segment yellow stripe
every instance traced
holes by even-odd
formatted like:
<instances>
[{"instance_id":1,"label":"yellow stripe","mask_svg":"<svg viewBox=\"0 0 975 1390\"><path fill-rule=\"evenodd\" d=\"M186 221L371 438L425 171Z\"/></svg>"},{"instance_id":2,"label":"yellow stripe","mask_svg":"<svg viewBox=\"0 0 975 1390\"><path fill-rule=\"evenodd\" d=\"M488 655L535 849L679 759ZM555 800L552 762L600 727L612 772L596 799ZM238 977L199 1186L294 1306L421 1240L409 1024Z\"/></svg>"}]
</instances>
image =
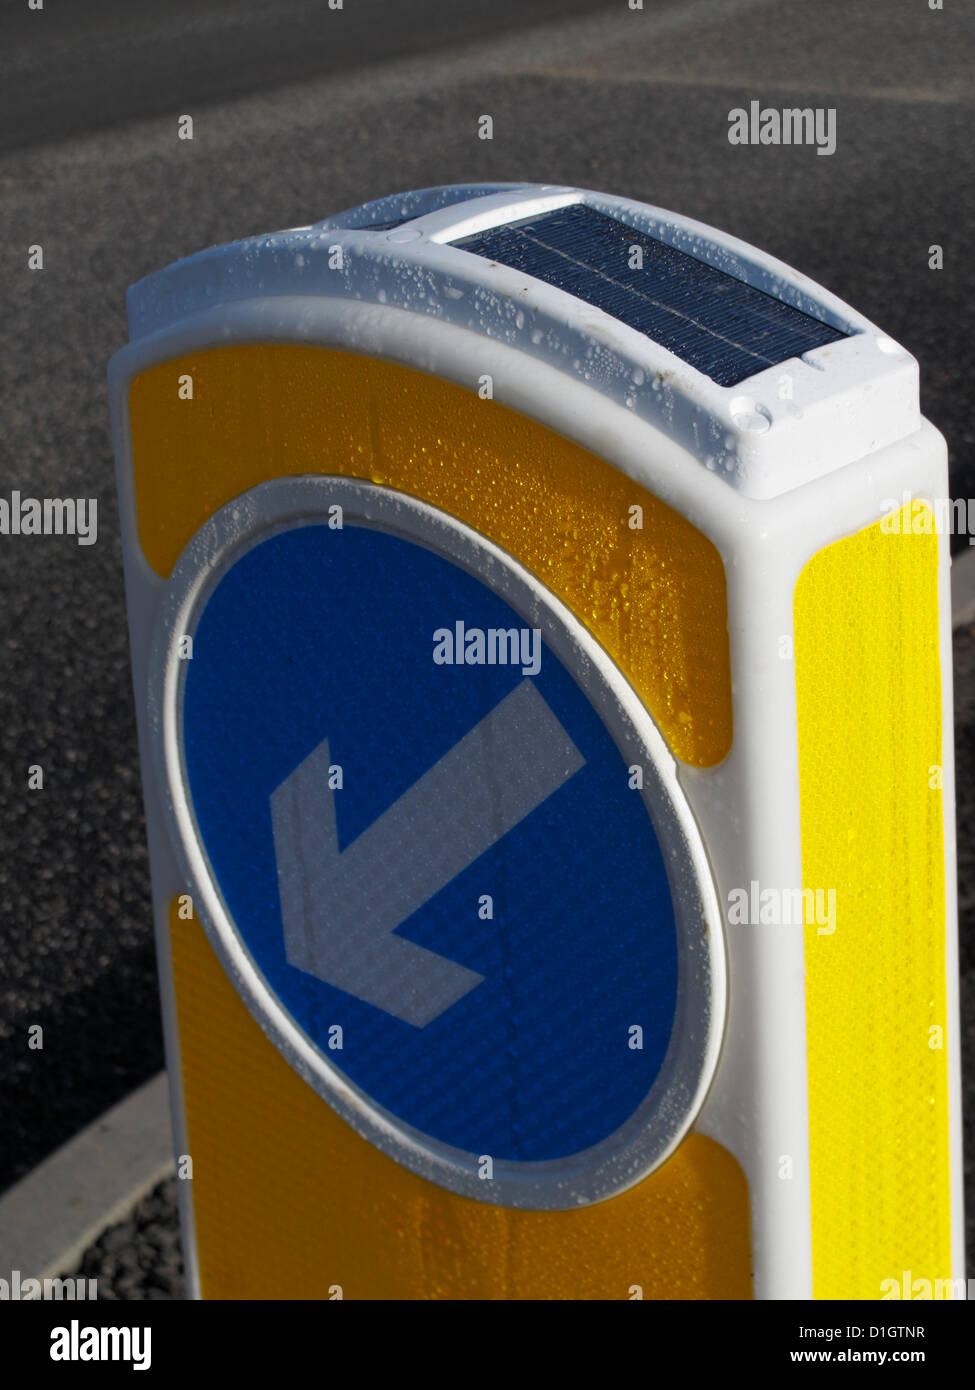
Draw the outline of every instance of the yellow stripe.
<instances>
[{"instance_id":1,"label":"yellow stripe","mask_svg":"<svg viewBox=\"0 0 975 1390\"><path fill-rule=\"evenodd\" d=\"M835 933L806 928L806 990L814 1289L816 1298L880 1298L884 1278L901 1280L904 1270L931 1280L950 1276L950 1249L943 805L938 775L942 735L938 608L938 539L916 503L890 521L879 522L822 550L810 560L797 581L794 605L803 875L804 888L835 890ZM929 525L931 533L909 534L913 526Z\"/></svg>"},{"instance_id":2,"label":"yellow stripe","mask_svg":"<svg viewBox=\"0 0 975 1390\"><path fill-rule=\"evenodd\" d=\"M166 576L191 537L214 511L238 494L274 476L330 472L370 479L426 500L485 534L524 564L588 626L641 694L676 756L697 767L721 762L732 744L732 709L724 568L715 546L685 519L605 462L539 424L455 385L402 366L316 347L254 345L211 350L156 366L132 382L130 408L139 532L147 561ZM631 506L643 507L643 530L630 529ZM192 376L193 400L180 399L178 382Z\"/></svg>"},{"instance_id":3,"label":"yellow stripe","mask_svg":"<svg viewBox=\"0 0 975 1390\"><path fill-rule=\"evenodd\" d=\"M745 1178L735 1159L712 1139L692 1134L666 1164L635 1188L605 1203L569 1212L521 1212L470 1201L413 1175L356 1134L289 1066L257 1026L229 982L197 921L180 920L175 901L170 923L202 1292L205 1298L328 1298L334 1284L350 1299L628 1299L635 1284L647 1299L737 1299L750 1297L748 1202Z\"/></svg>"}]
</instances>

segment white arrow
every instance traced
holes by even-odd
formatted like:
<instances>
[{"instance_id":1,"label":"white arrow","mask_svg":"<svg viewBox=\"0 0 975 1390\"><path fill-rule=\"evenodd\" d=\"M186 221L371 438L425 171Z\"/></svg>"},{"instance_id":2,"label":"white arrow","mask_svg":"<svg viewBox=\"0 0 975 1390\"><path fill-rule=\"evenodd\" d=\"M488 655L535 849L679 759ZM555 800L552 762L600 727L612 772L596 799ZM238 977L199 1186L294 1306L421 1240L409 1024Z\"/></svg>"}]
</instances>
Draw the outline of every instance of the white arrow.
<instances>
[{"instance_id":1,"label":"white arrow","mask_svg":"<svg viewBox=\"0 0 975 1390\"><path fill-rule=\"evenodd\" d=\"M514 827L584 765L584 760L532 681L526 678L349 846L339 853L333 791L328 787L329 747L326 739L272 792L270 801L287 960L292 965L415 1026L424 1027L479 984L483 976L394 933L396 928Z\"/></svg>"}]
</instances>

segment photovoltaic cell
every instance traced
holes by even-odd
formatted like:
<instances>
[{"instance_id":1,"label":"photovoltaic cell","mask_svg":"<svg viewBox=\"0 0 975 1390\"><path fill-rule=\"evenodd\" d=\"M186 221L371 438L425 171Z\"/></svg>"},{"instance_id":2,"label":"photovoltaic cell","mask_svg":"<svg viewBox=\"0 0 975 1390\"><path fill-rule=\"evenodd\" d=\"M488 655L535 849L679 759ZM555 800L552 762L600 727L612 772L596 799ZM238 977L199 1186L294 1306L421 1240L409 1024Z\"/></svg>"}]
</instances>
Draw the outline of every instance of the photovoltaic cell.
<instances>
[{"instance_id":1,"label":"photovoltaic cell","mask_svg":"<svg viewBox=\"0 0 975 1390\"><path fill-rule=\"evenodd\" d=\"M722 386L730 386L818 346L839 340L848 335L723 271L589 207L579 204L460 239L452 245L530 275L602 310L660 344ZM634 246L642 249L642 259L631 255Z\"/></svg>"}]
</instances>

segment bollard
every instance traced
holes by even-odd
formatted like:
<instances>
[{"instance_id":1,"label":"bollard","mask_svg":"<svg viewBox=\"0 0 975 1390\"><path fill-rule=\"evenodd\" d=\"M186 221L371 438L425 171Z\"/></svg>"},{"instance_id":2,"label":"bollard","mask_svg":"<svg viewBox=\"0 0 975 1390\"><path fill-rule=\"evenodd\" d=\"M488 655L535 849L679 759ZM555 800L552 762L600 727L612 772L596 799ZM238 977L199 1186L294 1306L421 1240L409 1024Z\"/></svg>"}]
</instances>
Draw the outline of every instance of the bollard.
<instances>
[{"instance_id":1,"label":"bollard","mask_svg":"<svg viewBox=\"0 0 975 1390\"><path fill-rule=\"evenodd\" d=\"M130 341L109 368L132 654L189 1289L206 1298L878 1299L905 1271L934 1281L963 1275L948 541L935 517L948 488L944 439L920 414L915 359L831 293L738 239L645 204L560 186L493 185L429 189L379 200L323 222L208 250L153 274L129 290Z\"/></svg>"}]
</instances>

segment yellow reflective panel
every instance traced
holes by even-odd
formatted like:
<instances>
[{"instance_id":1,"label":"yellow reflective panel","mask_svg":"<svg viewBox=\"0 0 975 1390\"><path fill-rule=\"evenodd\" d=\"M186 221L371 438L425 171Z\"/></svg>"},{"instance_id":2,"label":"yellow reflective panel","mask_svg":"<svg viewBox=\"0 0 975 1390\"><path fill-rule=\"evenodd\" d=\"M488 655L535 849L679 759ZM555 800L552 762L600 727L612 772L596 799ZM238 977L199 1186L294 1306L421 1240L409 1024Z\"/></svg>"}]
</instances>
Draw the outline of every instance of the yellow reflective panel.
<instances>
[{"instance_id":1,"label":"yellow reflective panel","mask_svg":"<svg viewBox=\"0 0 975 1390\"><path fill-rule=\"evenodd\" d=\"M180 920L175 899L169 919L202 1294L208 1298L308 1298L389 1299L629 1299L639 1290L646 1299L742 1299L751 1297L748 1194L744 1176L734 1157L709 1137L691 1134L661 1168L629 1191L603 1203L567 1212L516 1211L475 1202L434 1185L402 1167L362 1138L293 1070L261 1031L232 987L197 921Z\"/></svg>"},{"instance_id":2,"label":"yellow reflective panel","mask_svg":"<svg viewBox=\"0 0 975 1390\"><path fill-rule=\"evenodd\" d=\"M503 547L545 583L593 633L639 691L676 756L694 766L711 766L725 758L733 739L725 577L721 558L710 540L672 509L604 461L535 421L453 384L403 366L320 347L253 345L214 349L159 364L133 380L129 402L140 543L151 567L166 577L190 538L223 503L271 477L308 473L352 475L405 491L448 512ZM178 380L188 374L193 380L193 399L181 399Z\"/></svg>"},{"instance_id":3,"label":"yellow reflective panel","mask_svg":"<svg viewBox=\"0 0 975 1390\"><path fill-rule=\"evenodd\" d=\"M879 522L823 549L809 561L798 580L794 599L803 887L835 892L835 932L826 923L806 928L806 987L814 1289L816 1298L881 1298L881 1280L902 1278L903 1270L933 1280L951 1274L949 1191L945 879L942 794L937 774L942 755L942 703L938 610L938 537L913 530L908 506L893 520Z\"/></svg>"}]
</instances>

